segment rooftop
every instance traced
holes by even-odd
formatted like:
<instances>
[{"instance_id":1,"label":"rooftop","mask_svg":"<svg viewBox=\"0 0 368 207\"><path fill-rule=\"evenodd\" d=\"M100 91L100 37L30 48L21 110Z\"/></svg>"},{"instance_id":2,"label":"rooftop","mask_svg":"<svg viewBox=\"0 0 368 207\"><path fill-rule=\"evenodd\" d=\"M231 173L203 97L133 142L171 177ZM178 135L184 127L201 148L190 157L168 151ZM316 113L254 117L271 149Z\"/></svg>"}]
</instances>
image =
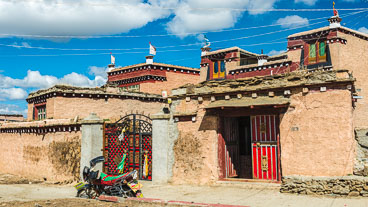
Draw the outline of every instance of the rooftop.
<instances>
[{"instance_id":1,"label":"rooftop","mask_svg":"<svg viewBox=\"0 0 368 207\"><path fill-rule=\"evenodd\" d=\"M305 86L309 86L325 84L354 82L355 80L347 70L333 70L329 71L317 70L313 72L302 70L295 71L285 74L279 74L271 76L260 76L248 78L232 79L207 81L194 85L188 84L177 89L174 89L172 93L172 97L178 97L190 95L203 95L216 94L231 93L264 90L269 90Z\"/></svg>"},{"instance_id":2,"label":"rooftop","mask_svg":"<svg viewBox=\"0 0 368 207\"><path fill-rule=\"evenodd\" d=\"M52 87L47 89L39 90L35 92L30 93L27 99L28 100L41 96L50 94L50 98L54 93L70 93L77 94L106 95L122 95L135 97L150 98L163 98L159 95L140 92L130 92L120 91L119 87L114 87L110 86L102 87L91 88L85 87L78 87L66 85L56 85Z\"/></svg>"},{"instance_id":3,"label":"rooftop","mask_svg":"<svg viewBox=\"0 0 368 207\"><path fill-rule=\"evenodd\" d=\"M223 49L216 50L209 52L208 52L203 56L207 56L220 53L235 51L239 51L244 54L252 56L259 56L258 54L250 52L235 46L236 47L232 47Z\"/></svg>"},{"instance_id":4,"label":"rooftop","mask_svg":"<svg viewBox=\"0 0 368 207\"><path fill-rule=\"evenodd\" d=\"M296 37L301 37L299 36L307 35L320 32L332 30L336 30L336 28L331 30L329 26L325 26L327 27L323 27L311 30L298 33L288 36L288 39ZM368 38L368 34L363 33L346 27L345 27L342 26L337 29L345 30L345 31L360 35L361 36Z\"/></svg>"}]
</instances>

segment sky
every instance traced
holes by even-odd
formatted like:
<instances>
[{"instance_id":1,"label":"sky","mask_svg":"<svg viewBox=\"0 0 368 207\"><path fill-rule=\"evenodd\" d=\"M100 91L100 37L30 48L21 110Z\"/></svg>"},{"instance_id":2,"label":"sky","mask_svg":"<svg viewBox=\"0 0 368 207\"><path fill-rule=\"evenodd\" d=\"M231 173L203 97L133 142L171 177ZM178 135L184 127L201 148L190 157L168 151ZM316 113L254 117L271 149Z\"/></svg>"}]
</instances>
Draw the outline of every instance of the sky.
<instances>
[{"instance_id":1,"label":"sky","mask_svg":"<svg viewBox=\"0 0 368 207\"><path fill-rule=\"evenodd\" d=\"M84 87L99 87L107 82L107 66L110 62L110 52L116 57L116 66L124 66L145 62L145 57L149 52L149 41L158 51L153 61L163 63L199 68L201 47L205 36L210 40L212 50L236 46L251 52L258 53L263 49L265 54L274 55L286 51L286 37L291 34L321 27L328 26L328 18L333 15L332 8L332 1L321 0L130 0L0 0L0 114L22 114L26 116L27 104L25 100L30 92L51 87L56 84L65 84ZM335 2L344 26L368 34L368 0L336 0Z\"/></svg>"}]
</instances>

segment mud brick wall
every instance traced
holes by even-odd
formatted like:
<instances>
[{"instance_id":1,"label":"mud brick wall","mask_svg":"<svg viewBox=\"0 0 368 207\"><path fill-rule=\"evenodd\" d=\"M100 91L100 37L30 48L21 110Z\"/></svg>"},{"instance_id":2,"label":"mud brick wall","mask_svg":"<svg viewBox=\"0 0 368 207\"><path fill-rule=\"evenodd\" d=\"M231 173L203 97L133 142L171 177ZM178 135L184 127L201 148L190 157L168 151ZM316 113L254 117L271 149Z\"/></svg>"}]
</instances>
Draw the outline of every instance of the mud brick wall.
<instances>
[{"instance_id":1,"label":"mud brick wall","mask_svg":"<svg viewBox=\"0 0 368 207\"><path fill-rule=\"evenodd\" d=\"M206 115L203 106L209 104L211 100L206 100L202 103L199 103L195 100L188 102L184 100L175 102L176 111L186 113L184 112L198 111L195 122L192 121L190 116L186 121L182 121L175 123L177 134L177 138L173 145L173 154L172 156L174 160L172 170L173 174L171 182L177 184L189 183L194 184L204 184L216 181L218 177L218 163L217 156L218 158L217 150L218 136L217 134L218 120L217 116Z\"/></svg>"},{"instance_id":2,"label":"mud brick wall","mask_svg":"<svg viewBox=\"0 0 368 207\"><path fill-rule=\"evenodd\" d=\"M359 196L368 197L368 178L361 177L357 176L333 177L312 177L292 176L288 176L282 178L282 185L279 192L286 193L292 193L312 195L321 195L344 196Z\"/></svg>"},{"instance_id":3,"label":"mud brick wall","mask_svg":"<svg viewBox=\"0 0 368 207\"><path fill-rule=\"evenodd\" d=\"M128 113L128 114L132 112L135 113L137 112L141 114L153 114L160 110L163 103L159 102L151 102L143 101L132 99L115 99L117 98L101 99L84 98L76 97L71 98L63 97L55 97L47 100L47 118L61 119L66 118L73 118L77 116L81 119L86 117L93 112L97 114L100 118L105 119L116 120Z\"/></svg>"},{"instance_id":4,"label":"mud brick wall","mask_svg":"<svg viewBox=\"0 0 368 207\"><path fill-rule=\"evenodd\" d=\"M81 131L70 131L67 131L39 133L10 133L4 132L0 133L0 173L7 173L21 176L26 178L44 180L55 182L71 182L79 179L79 172L81 145ZM21 126L17 129L22 129Z\"/></svg>"},{"instance_id":5,"label":"mud brick wall","mask_svg":"<svg viewBox=\"0 0 368 207\"><path fill-rule=\"evenodd\" d=\"M354 127L368 127L368 72L367 74L368 66L368 41L354 36L350 34L345 34L341 32L338 32L338 36L347 39L347 44L335 43L329 45L330 49L332 62L334 69L347 69L353 73L354 78L356 78L355 87L358 93L357 96L363 96L363 99L358 99L354 113Z\"/></svg>"},{"instance_id":6,"label":"mud brick wall","mask_svg":"<svg viewBox=\"0 0 368 207\"><path fill-rule=\"evenodd\" d=\"M329 90L325 92L311 91L307 94L303 94L302 92L292 91L291 102L286 113L280 116L280 135L281 157L281 167L283 176L301 175L308 176L343 176L353 174L354 163L356 155L356 142L354 138L352 121L353 111L350 91L346 90Z\"/></svg>"}]
</instances>

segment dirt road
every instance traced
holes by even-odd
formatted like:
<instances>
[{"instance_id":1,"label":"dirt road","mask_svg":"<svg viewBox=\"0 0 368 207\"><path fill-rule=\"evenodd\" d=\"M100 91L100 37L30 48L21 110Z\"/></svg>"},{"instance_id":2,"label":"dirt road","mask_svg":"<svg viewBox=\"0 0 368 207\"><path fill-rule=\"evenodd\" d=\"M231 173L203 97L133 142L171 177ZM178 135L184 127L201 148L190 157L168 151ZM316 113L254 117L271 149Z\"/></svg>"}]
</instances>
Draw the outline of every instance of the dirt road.
<instances>
[{"instance_id":1,"label":"dirt road","mask_svg":"<svg viewBox=\"0 0 368 207\"><path fill-rule=\"evenodd\" d=\"M165 200L188 201L187 202L241 205L256 207L267 206L277 207L296 206L309 206L328 207L332 206L341 207L368 207L368 198L351 198L319 197L288 194L280 194L278 190L267 187L267 185L250 184L244 185L194 186L155 185L150 182L144 182L143 193L146 198L156 198ZM92 206L120 206L122 205L95 201L82 200L74 198L76 192L72 185L66 185L28 184L13 184L9 185L0 185L0 206L29 206L33 207L42 206L81 206L85 205Z\"/></svg>"}]
</instances>

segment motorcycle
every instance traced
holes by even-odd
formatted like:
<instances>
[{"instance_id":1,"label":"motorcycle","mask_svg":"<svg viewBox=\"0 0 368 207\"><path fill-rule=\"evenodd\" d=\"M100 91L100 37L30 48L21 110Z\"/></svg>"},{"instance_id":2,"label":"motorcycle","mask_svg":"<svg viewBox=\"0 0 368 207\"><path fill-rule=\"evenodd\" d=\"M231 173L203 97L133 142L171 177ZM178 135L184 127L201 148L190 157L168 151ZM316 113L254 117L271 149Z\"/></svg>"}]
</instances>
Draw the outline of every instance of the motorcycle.
<instances>
[{"instance_id":1,"label":"motorcycle","mask_svg":"<svg viewBox=\"0 0 368 207\"><path fill-rule=\"evenodd\" d=\"M74 186L77 190L77 197L83 197L92 199L96 198L101 195L115 196L127 198L128 197L143 197L141 189L143 185L137 180L138 176L138 172L135 170L117 176L111 175L106 174L94 169L97 163L104 162L104 156L100 156L95 158L90 161L90 167L85 166L83 170L83 180L86 182L81 182Z\"/></svg>"}]
</instances>

